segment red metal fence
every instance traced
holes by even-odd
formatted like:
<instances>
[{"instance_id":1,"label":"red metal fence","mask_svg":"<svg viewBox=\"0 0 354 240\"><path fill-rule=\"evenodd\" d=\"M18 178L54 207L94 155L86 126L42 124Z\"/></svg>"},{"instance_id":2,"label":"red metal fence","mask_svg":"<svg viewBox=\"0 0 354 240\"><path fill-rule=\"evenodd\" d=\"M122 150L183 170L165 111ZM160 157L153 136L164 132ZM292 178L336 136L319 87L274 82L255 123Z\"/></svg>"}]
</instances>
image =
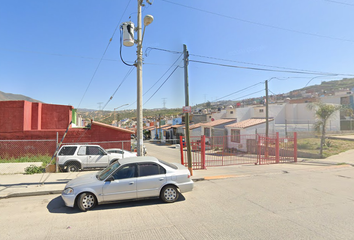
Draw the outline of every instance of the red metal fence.
<instances>
[{"instance_id":1,"label":"red metal fence","mask_svg":"<svg viewBox=\"0 0 354 240\"><path fill-rule=\"evenodd\" d=\"M191 144L191 149L192 169L204 169L207 167L243 164L266 164L284 162L293 162L298 160L296 154L297 150L296 133L294 133L294 137L279 138L278 132L276 135L267 138L258 134L233 136L211 137L207 137L203 136L190 138ZM181 144L181 158L181 163L187 166L187 151L185 144ZM179 142L183 142L182 136Z\"/></svg>"}]
</instances>

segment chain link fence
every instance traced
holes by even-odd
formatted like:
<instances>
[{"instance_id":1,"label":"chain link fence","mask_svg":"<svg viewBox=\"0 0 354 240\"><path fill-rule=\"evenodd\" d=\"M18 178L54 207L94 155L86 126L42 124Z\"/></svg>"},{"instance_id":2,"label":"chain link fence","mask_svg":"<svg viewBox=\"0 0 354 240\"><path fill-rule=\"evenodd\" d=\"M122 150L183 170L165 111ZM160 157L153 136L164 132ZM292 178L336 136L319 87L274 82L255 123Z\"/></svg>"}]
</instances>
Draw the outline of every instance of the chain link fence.
<instances>
[{"instance_id":1,"label":"chain link fence","mask_svg":"<svg viewBox=\"0 0 354 240\"><path fill-rule=\"evenodd\" d=\"M22 158L39 158L44 156L51 157L53 156L56 150L57 146L57 140L0 140L0 160L6 160ZM105 149L114 148L118 148L123 149L129 151L134 151L134 147L129 139L126 141L112 141L90 142L64 143L62 145L99 145Z\"/></svg>"},{"instance_id":2,"label":"chain link fence","mask_svg":"<svg viewBox=\"0 0 354 240\"><path fill-rule=\"evenodd\" d=\"M0 140L0 158L5 160L8 159L19 158L23 157L46 156L51 156L55 153L57 143L56 140Z\"/></svg>"}]
</instances>

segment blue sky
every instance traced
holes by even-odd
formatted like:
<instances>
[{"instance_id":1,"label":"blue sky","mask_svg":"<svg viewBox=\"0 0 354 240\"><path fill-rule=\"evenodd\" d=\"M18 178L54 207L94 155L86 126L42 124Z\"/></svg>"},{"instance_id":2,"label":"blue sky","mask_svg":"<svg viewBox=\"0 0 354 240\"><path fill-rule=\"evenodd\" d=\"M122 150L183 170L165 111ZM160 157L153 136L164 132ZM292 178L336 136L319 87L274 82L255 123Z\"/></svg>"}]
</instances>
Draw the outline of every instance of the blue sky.
<instances>
[{"instance_id":1,"label":"blue sky","mask_svg":"<svg viewBox=\"0 0 354 240\"><path fill-rule=\"evenodd\" d=\"M243 98L264 96L264 81L270 79L269 88L272 93L278 94L304 87L311 80L310 85L354 76L354 0L241 0L235 1L155 0L151 6L147 4L143 9L143 16L150 14L154 16L154 22L146 28L143 46L144 57L143 74L143 108L172 108L185 106L183 62L179 52L183 52L183 44L186 44L190 55L189 72L190 105L221 99L239 100ZM0 0L0 91L17 94L22 94L47 103L69 105L80 108L112 110L124 104L130 104L119 109L136 109L136 68L127 66L120 61L120 36L119 25L131 18L131 22L137 23L137 0L77 0L73 1L35 0ZM122 53L124 61L132 64L136 58L136 46L128 48L123 46ZM341 75L323 76L322 72L339 74ZM259 68L264 70L254 70L237 67ZM165 49L173 52L160 51L153 48ZM168 77L178 64L179 66L169 78ZM299 74L311 71L317 74ZM226 67L214 64L228 65L233 67Z\"/></svg>"}]
</instances>

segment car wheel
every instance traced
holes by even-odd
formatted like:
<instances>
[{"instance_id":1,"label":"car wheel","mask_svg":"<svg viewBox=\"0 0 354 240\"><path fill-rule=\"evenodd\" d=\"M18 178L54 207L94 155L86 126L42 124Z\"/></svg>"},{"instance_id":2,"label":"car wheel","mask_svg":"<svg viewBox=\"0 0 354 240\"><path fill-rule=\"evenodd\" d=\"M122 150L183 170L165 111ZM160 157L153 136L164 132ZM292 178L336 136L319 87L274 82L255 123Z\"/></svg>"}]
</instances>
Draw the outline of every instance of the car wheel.
<instances>
[{"instance_id":1,"label":"car wheel","mask_svg":"<svg viewBox=\"0 0 354 240\"><path fill-rule=\"evenodd\" d=\"M77 172L79 171L79 167L77 163L71 163L67 165L66 170L68 172Z\"/></svg>"},{"instance_id":2,"label":"car wheel","mask_svg":"<svg viewBox=\"0 0 354 240\"><path fill-rule=\"evenodd\" d=\"M171 203L177 201L179 197L179 192L176 187L172 185L167 185L169 186L166 186L162 189L160 197L165 202Z\"/></svg>"},{"instance_id":3,"label":"car wheel","mask_svg":"<svg viewBox=\"0 0 354 240\"><path fill-rule=\"evenodd\" d=\"M77 200L77 204L78 208L82 211L85 211L93 209L96 205L96 200L95 196L91 193L84 193L80 194Z\"/></svg>"}]
</instances>

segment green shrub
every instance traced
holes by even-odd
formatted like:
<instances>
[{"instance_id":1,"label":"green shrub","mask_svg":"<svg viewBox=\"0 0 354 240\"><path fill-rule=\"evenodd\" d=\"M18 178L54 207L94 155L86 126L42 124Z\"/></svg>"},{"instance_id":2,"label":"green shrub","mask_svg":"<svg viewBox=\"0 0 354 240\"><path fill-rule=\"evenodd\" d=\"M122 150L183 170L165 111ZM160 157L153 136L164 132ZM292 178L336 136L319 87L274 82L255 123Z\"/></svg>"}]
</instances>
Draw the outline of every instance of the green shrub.
<instances>
[{"instance_id":1,"label":"green shrub","mask_svg":"<svg viewBox=\"0 0 354 240\"><path fill-rule=\"evenodd\" d=\"M31 165L30 166L25 168L25 174L32 174L39 173L43 173L45 169L41 166Z\"/></svg>"}]
</instances>

